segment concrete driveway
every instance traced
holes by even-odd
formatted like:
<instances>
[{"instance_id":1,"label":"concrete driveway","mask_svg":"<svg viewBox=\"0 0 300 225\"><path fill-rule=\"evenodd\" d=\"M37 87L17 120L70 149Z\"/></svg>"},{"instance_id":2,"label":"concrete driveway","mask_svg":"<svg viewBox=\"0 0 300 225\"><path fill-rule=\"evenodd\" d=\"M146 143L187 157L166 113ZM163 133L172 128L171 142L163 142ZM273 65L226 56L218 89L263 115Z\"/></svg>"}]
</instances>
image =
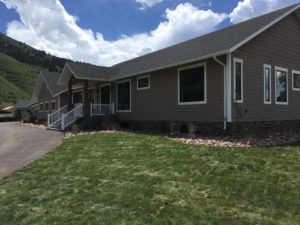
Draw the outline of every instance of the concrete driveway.
<instances>
[{"instance_id":1,"label":"concrete driveway","mask_svg":"<svg viewBox=\"0 0 300 225\"><path fill-rule=\"evenodd\" d=\"M40 158L48 152L56 147L60 143L63 138L63 133L55 131L51 131L42 129L29 127L15 123L0 123L0 178L8 175L14 171L23 167L27 165L37 159Z\"/></svg>"}]
</instances>

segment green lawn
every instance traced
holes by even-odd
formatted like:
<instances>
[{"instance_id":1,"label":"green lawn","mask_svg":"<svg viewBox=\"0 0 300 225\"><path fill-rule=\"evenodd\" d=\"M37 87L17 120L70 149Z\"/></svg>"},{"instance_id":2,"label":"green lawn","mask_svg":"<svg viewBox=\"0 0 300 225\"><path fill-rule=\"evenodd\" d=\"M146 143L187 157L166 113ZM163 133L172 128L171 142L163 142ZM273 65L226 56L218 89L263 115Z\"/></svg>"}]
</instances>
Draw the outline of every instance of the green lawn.
<instances>
[{"instance_id":1,"label":"green lawn","mask_svg":"<svg viewBox=\"0 0 300 225\"><path fill-rule=\"evenodd\" d=\"M239 225L258 224L266 225L299 224L300 218L300 147L292 146L273 148L251 148L247 149L227 148L211 148L187 145L175 142L163 137L119 132L110 134L104 133L67 139L62 145L42 159L35 162L26 168L0 181L0 224L6 225L27 224L83 224L110 224L114 225L123 224L174 224L178 225L193 224Z\"/></svg>"}]
</instances>

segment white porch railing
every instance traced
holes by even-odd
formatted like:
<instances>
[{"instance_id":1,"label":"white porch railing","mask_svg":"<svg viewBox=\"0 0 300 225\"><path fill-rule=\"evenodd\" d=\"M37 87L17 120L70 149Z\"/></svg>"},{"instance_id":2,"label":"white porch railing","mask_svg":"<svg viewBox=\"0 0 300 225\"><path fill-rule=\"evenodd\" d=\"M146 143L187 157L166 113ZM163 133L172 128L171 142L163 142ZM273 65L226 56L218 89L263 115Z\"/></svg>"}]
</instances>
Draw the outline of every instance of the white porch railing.
<instances>
[{"instance_id":1,"label":"white porch railing","mask_svg":"<svg viewBox=\"0 0 300 225\"><path fill-rule=\"evenodd\" d=\"M61 129L63 130L71 124L75 122L77 119L82 117L83 115L83 105L84 104L80 103L73 109L65 114L62 114L62 118Z\"/></svg>"},{"instance_id":2,"label":"white porch railing","mask_svg":"<svg viewBox=\"0 0 300 225\"><path fill-rule=\"evenodd\" d=\"M56 123L61 120L62 116L62 114L66 113L68 109L68 107L66 104L65 106L59 109L51 114L48 114L48 128L50 128Z\"/></svg>"},{"instance_id":3,"label":"white porch railing","mask_svg":"<svg viewBox=\"0 0 300 225\"><path fill-rule=\"evenodd\" d=\"M102 116L107 115L114 114L114 103L110 104L95 104L91 103L90 105L91 109L90 107L91 116Z\"/></svg>"}]
</instances>

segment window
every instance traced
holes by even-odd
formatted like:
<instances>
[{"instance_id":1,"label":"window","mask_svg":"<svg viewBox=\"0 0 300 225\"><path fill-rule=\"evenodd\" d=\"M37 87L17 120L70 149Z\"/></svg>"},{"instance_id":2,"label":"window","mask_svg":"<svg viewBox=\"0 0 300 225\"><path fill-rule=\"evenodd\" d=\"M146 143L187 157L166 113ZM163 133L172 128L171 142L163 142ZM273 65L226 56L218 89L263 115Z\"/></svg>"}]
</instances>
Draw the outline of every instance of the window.
<instances>
[{"instance_id":1,"label":"window","mask_svg":"<svg viewBox=\"0 0 300 225\"><path fill-rule=\"evenodd\" d=\"M150 87L150 76L148 75L140 77L137 78L137 90L142 90L149 89Z\"/></svg>"},{"instance_id":2,"label":"window","mask_svg":"<svg viewBox=\"0 0 300 225\"><path fill-rule=\"evenodd\" d=\"M271 104L271 66L269 65L264 65L264 103L267 104Z\"/></svg>"},{"instance_id":3,"label":"window","mask_svg":"<svg viewBox=\"0 0 300 225\"><path fill-rule=\"evenodd\" d=\"M45 102L45 112L48 112L49 110L49 102Z\"/></svg>"},{"instance_id":4,"label":"window","mask_svg":"<svg viewBox=\"0 0 300 225\"><path fill-rule=\"evenodd\" d=\"M288 76L288 70L284 68L276 67L275 70L275 95L276 93L275 99L276 104L288 104L288 79L287 74Z\"/></svg>"},{"instance_id":5,"label":"window","mask_svg":"<svg viewBox=\"0 0 300 225\"><path fill-rule=\"evenodd\" d=\"M44 106L43 102L40 102L40 112L43 112L44 110Z\"/></svg>"},{"instance_id":6,"label":"window","mask_svg":"<svg viewBox=\"0 0 300 225\"><path fill-rule=\"evenodd\" d=\"M293 85L292 87L294 91L300 91L300 71L297 71L293 70L292 73L292 81Z\"/></svg>"},{"instance_id":7,"label":"window","mask_svg":"<svg viewBox=\"0 0 300 225\"><path fill-rule=\"evenodd\" d=\"M178 104L180 105L195 104L201 104L206 103L206 63L201 63L203 64L199 64L181 68L179 68L178 73Z\"/></svg>"},{"instance_id":8,"label":"window","mask_svg":"<svg viewBox=\"0 0 300 225\"><path fill-rule=\"evenodd\" d=\"M234 99L236 103L243 103L243 60L234 58Z\"/></svg>"},{"instance_id":9,"label":"window","mask_svg":"<svg viewBox=\"0 0 300 225\"><path fill-rule=\"evenodd\" d=\"M117 110L120 112L130 112L131 110L131 81L123 81L118 83L117 84Z\"/></svg>"},{"instance_id":10,"label":"window","mask_svg":"<svg viewBox=\"0 0 300 225\"><path fill-rule=\"evenodd\" d=\"M56 109L56 101L52 101L51 104L51 111L55 111Z\"/></svg>"}]
</instances>

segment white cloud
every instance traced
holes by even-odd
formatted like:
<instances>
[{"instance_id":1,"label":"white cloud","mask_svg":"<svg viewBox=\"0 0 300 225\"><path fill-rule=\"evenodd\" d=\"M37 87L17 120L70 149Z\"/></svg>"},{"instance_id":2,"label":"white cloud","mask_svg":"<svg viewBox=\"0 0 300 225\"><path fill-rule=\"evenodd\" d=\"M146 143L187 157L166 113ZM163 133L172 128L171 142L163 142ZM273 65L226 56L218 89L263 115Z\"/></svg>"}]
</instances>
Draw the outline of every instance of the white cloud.
<instances>
[{"instance_id":1,"label":"white cloud","mask_svg":"<svg viewBox=\"0 0 300 225\"><path fill-rule=\"evenodd\" d=\"M238 23L249 19L269 12L278 9L292 4L299 3L299 0L244 0L239 2L237 6L232 12L229 16L232 23Z\"/></svg>"},{"instance_id":2,"label":"white cloud","mask_svg":"<svg viewBox=\"0 0 300 225\"><path fill-rule=\"evenodd\" d=\"M135 0L136 2L141 4L142 5L141 9L144 9L148 7L152 7L157 4L162 2L164 0Z\"/></svg>"},{"instance_id":3,"label":"white cloud","mask_svg":"<svg viewBox=\"0 0 300 225\"><path fill-rule=\"evenodd\" d=\"M7 32L8 36L28 44L38 49L44 50L48 53L78 61L82 61L100 65L110 65L139 56L146 53L192 38L216 29L216 26L226 18L227 14L219 14L209 10L201 10L189 3L179 4L174 10L168 9L165 12L165 20L159 24L156 29L146 33L142 33L131 36L124 35L117 40L113 41L106 41L101 33L95 33L89 29L82 29L76 23L76 19L73 15L68 14L59 0L49 0L45 1L35 0L0 0L5 3L7 7L16 9L22 21L13 21L8 24Z\"/></svg>"}]
</instances>

